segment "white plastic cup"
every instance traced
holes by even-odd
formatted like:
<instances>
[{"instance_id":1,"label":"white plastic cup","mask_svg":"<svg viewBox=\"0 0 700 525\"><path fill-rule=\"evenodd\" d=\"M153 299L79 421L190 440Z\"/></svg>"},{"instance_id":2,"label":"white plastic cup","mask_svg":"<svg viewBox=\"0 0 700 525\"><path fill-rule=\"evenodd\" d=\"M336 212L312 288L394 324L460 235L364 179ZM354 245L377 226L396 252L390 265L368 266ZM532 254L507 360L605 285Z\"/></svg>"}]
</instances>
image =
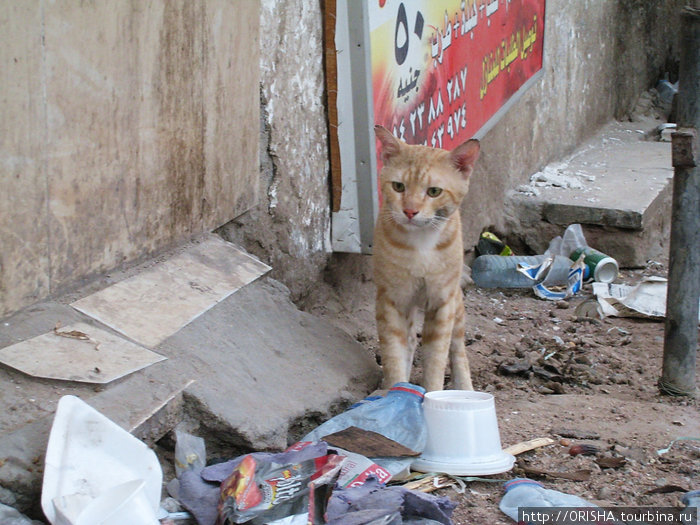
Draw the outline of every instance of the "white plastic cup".
<instances>
[{"instance_id":1,"label":"white plastic cup","mask_svg":"<svg viewBox=\"0 0 700 525\"><path fill-rule=\"evenodd\" d=\"M493 395L487 393L461 390L431 391L424 396L423 407L427 430L427 442L423 453L412 465L413 469L422 472L436 472L464 476L490 475L505 472L512 468L515 457L502 451Z\"/></svg>"},{"instance_id":2,"label":"white plastic cup","mask_svg":"<svg viewBox=\"0 0 700 525\"><path fill-rule=\"evenodd\" d=\"M156 516L156 511L153 507L144 489L145 481L141 479L137 479L117 485L106 490L86 506L77 519L76 525L159 525L159 521Z\"/></svg>"}]
</instances>

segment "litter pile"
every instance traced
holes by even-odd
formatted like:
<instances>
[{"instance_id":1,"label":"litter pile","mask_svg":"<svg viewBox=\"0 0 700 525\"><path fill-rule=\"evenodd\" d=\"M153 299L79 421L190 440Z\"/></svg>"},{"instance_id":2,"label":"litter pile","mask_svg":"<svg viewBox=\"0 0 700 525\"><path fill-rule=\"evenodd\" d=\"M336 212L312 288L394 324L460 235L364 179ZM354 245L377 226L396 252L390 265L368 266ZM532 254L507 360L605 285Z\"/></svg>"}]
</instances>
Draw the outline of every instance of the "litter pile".
<instances>
[{"instance_id":1,"label":"litter pile","mask_svg":"<svg viewBox=\"0 0 700 525\"><path fill-rule=\"evenodd\" d=\"M550 438L534 439L502 450L493 394L486 392L444 391L425 394L422 388L409 383L398 383L383 396L370 396L324 423L281 453L255 452L207 465L205 440L176 428L175 477L166 484L167 497L163 499L163 472L153 450L76 397L64 396L58 405L47 450L41 503L45 516L52 525L130 524L135 525L230 525L234 523L272 524L451 524L457 503L436 489L451 487L462 493L470 482L503 485L504 493L493 509L520 523L524 507L599 508L582 497L553 490L530 478L559 479L581 482L591 478L591 470L553 470L514 456L534 449L545 450L556 442ZM494 287L532 287L539 298L560 299L579 293L585 279L592 280L597 299L581 302L576 309L579 316L640 315L656 319L664 316L665 281L650 278L633 287L613 284L618 272L615 260L588 247L578 225L573 225L534 261L506 254L511 251L492 235L484 236L483 254L489 245L495 252L482 255L487 260L505 261L509 264L483 265L484 273L474 279L491 278ZM564 394L566 385L598 384L578 349L557 335L537 353L537 360L522 354L519 360L501 359L495 364L499 375L537 380L541 394ZM566 457L593 456L598 469L619 470L632 460L613 446L609 452L586 443L571 443ZM0 506L0 524L27 525L35 524L10 507ZM682 499L685 506L672 509L679 516L698 503L697 492L688 492ZM518 477L502 475L515 467ZM573 433L575 439L588 439Z\"/></svg>"},{"instance_id":2,"label":"litter pile","mask_svg":"<svg viewBox=\"0 0 700 525\"><path fill-rule=\"evenodd\" d=\"M204 439L176 429L175 468L176 477L167 484L168 497L161 500L163 473L153 450L75 396L64 396L59 403L48 444L41 502L45 514L51 525L173 525L181 523L204 525L231 525L235 523L294 525L327 523L337 525L388 524L452 524L451 516L457 504L448 497L428 494L438 488L452 486L463 492L466 481L504 483L504 493L498 508L513 520L522 522L525 508L598 507L582 498L550 489L528 478L499 479L488 476L511 471L517 454L554 444L551 438L533 439L502 450L493 395L483 392L455 391L425 392L421 387L408 383L398 383L383 396L370 396L324 423L282 453L252 452L227 461L207 465ZM7 506L0 507L0 522L9 525L30 525L34 523ZM676 516L693 518L699 495L696 490L683 496L685 507L672 509ZM619 468L621 458L599 455L598 461L602 468ZM597 453L591 446L573 445L568 453L572 455ZM520 462L518 470L528 472L527 464ZM531 469L533 477L541 477L544 473Z\"/></svg>"},{"instance_id":3,"label":"litter pile","mask_svg":"<svg viewBox=\"0 0 700 525\"><path fill-rule=\"evenodd\" d=\"M619 272L618 263L614 258L588 246L580 224L571 224L565 231L563 236L553 239L545 253L538 256L517 256L490 232L483 233L477 248L480 254L472 264L472 278L477 286L488 288L531 288L537 297L556 301L566 299L580 292L584 282L591 282L595 301L581 304L582 317L622 316L661 319L665 318L667 279L660 277L648 277L633 286L614 284Z\"/></svg>"}]
</instances>

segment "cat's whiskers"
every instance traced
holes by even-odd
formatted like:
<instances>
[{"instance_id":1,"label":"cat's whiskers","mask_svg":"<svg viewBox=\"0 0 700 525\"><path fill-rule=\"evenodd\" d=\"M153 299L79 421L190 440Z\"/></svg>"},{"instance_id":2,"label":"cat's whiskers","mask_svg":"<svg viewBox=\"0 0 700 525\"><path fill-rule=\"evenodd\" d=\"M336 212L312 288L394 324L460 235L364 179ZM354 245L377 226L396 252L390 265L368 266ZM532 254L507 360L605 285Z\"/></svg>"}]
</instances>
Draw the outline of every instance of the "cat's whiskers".
<instances>
[{"instance_id":1,"label":"cat's whiskers","mask_svg":"<svg viewBox=\"0 0 700 525\"><path fill-rule=\"evenodd\" d=\"M435 215L430 219L429 225L431 228L437 231L441 230L451 219L451 216L447 217Z\"/></svg>"}]
</instances>

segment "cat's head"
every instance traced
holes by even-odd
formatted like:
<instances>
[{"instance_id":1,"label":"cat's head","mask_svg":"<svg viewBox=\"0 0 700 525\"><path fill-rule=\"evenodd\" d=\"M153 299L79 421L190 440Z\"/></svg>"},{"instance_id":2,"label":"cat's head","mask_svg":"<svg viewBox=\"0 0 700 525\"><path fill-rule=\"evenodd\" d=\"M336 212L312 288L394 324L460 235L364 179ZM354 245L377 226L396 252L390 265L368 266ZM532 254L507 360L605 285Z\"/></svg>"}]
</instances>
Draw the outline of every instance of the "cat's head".
<instances>
[{"instance_id":1,"label":"cat's head","mask_svg":"<svg viewBox=\"0 0 700 525\"><path fill-rule=\"evenodd\" d=\"M375 132L382 145L382 158L383 166L380 176L380 185L383 199L382 215L398 224L410 229L440 226L458 209L469 187L469 180L480 151L479 141L474 139L468 140L451 151L417 145L408 145L394 137L388 130L381 126L375 126Z\"/></svg>"}]
</instances>

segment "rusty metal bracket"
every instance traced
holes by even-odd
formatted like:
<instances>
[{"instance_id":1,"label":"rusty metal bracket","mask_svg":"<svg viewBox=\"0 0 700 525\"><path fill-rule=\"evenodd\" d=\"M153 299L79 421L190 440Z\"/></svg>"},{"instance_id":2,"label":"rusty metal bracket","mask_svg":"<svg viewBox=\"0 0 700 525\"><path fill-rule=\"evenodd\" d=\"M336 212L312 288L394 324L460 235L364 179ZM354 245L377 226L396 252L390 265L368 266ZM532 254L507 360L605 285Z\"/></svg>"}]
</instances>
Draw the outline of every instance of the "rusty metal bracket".
<instances>
[{"instance_id":1,"label":"rusty metal bracket","mask_svg":"<svg viewBox=\"0 0 700 525\"><path fill-rule=\"evenodd\" d=\"M672 164L674 168L689 168L696 167L698 164L698 133L696 129L692 128L680 128L672 134Z\"/></svg>"}]
</instances>

